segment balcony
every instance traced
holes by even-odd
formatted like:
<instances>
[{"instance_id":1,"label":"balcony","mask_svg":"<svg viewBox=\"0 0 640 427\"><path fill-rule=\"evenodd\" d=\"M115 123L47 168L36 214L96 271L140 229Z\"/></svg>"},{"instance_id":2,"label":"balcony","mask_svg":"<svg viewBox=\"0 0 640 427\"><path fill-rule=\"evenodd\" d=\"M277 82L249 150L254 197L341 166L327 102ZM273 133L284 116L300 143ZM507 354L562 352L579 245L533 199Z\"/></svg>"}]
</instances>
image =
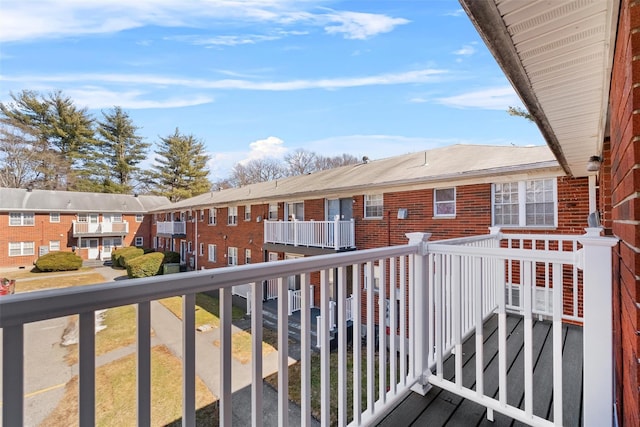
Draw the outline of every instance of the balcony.
<instances>
[{"instance_id":1,"label":"balcony","mask_svg":"<svg viewBox=\"0 0 640 427\"><path fill-rule=\"evenodd\" d=\"M329 249L337 251L355 249L355 226L353 220L343 221L337 219L333 221L301 221L297 220L289 221L272 221L268 220L264 221L264 243L302 247Z\"/></svg>"},{"instance_id":2,"label":"balcony","mask_svg":"<svg viewBox=\"0 0 640 427\"><path fill-rule=\"evenodd\" d=\"M236 414L250 415L252 425L262 426L266 399L271 399L263 383L263 281L277 280L278 392L274 402L280 425L287 425L290 413L288 355L289 317L287 276L300 275L299 322L301 346L300 362L300 425L311 425L311 404L318 404L322 426L334 419L337 425L406 425L433 417L463 417L460 426L468 425L469 407L480 419L513 420L532 425L612 426L613 408L611 313L611 249L617 239L599 236L599 229L580 236L511 235L498 232L473 238L428 242L428 234L410 233L407 245L192 272L82 287L24 293L0 298L0 326L2 330L2 426L25 425L25 366L29 366L29 353L25 354L25 325L42 320L79 314L79 425L95 425L96 390L95 313L99 310L133 304L137 306L137 425L150 425L150 349L151 301L181 295L183 307L182 338L183 425L195 426L195 364L212 364L213 360L196 360L195 293L218 290L220 299L218 403L220 425L230 426ZM234 406L234 377L241 374L232 368L231 321L232 286L251 283L251 363L242 369L251 371L250 411L246 405ZM319 384L311 377L312 328L318 328L320 377ZM320 288L320 321L311 318L311 286L316 279ZM352 318L355 341L348 343L347 316ZM331 279L335 279L335 309L331 310ZM331 347L337 347L337 365L330 364ZM374 289L366 283L380 271ZM313 403L311 387L320 387ZM336 406L331 406L331 392L336 394ZM334 346L329 344L335 322ZM397 304L385 304L390 295ZM354 395L347 399L349 385Z\"/></svg>"},{"instance_id":3,"label":"balcony","mask_svg":"<svg viewBox=\"0 0 640 427\"><path fill-rule=\"evenodd\" d=\"M156 222L156 235L160 237L175 238L186 237L186 222L182 221L169 221L165 222Z\"/></svg>"},{"instance_id":4,"label":"balcony","mask_svg":"<svg viewBox=\"0 0 640 427\"><path fill-rule=\"evenodd\" d=\"M83 222L73 221L73 237L88 237L111 236L126 236L129 232L128 221L116 222L111 222L105 221L93 223L89 222Z\"/></svg>"}]
</instances>

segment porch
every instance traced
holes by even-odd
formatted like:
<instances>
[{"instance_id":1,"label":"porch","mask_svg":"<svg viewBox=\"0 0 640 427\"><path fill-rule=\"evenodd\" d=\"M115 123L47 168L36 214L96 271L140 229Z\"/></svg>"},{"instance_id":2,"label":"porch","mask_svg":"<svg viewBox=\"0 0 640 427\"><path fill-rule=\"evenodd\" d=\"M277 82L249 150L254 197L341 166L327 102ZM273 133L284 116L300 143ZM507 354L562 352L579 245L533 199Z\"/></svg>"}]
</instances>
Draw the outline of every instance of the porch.
<instances>
[{"instance_id":1,"label":"porch","mask_svg":"<svg viewBox=\"0 0 640 427\"><path fill-rule=\"evenodd\" d=\"M115 222L107 221L87 222L73 221L73 237L88 237L111 236L126 236L129 232L128 221Z\"/></svg>"},{"instance_id":2,"label":"porch","mask_svg":"<svg viewBox=\"0 0 640 427\"><path fill-rule=\"evenodd\" d=\"M3 426L24 425L24 324L79 313L79 425L93 425L96 419L95 366L95 311L130 304L137 305L137 401L139 426L150 424L150 301L181 294L184 314L182 323L183 425L195 426L195 365L212 361L196 360L194 316L196 293L217 290L220 296L219 414L221 425L232 425L232 379L231 303L233 286L252 283L251 347L251 424L263 426L265 402L262 362L262 343L264 319L263 280L277 279L278 390L276 406L280 425L287 425L289 410L289 305L287 276L301 275L300 352L301 425L311 425L311 408L317 406L322 425L365 425L407 422L421 424L423 417L441 417L451 423L471 410L481 425L486 414L496 419L536 425L559 425L565 420L582 420L585 426L612 425L611 343L611 247L616 240L598 236L599 230L583 236L506 235L495 230L489 235L431 243L423 233L412 234L408 245L201 271L75 288L19 294L0 299L0 322L3 344L2 366ZM331 316L321 316L320 323L311 317L310 282L318 274L321 290L319 305L322 314L330 311L330 279L336 280L336 353L330 347ZM359 345L347 344L347 284L353 289L353 331L361 331ZM312 357L311 329L314 321L321 332L319 357ZM577 328L566 323L584 323L581 353ZM366 278L378 278L375 289L366 283ZM319 370L319 382L311 378L312 369ZM583 372L581 384L571 382ZM320 388L312 402L312 387ZM559 399L566 395L580 401ZM396 303L386 304L389 294Z\"/></svg>"},{"instance_id":3,"label":"porch","mask_svg":"<svg viewBox=\"0 0 640 427\"><path fill-rule=\"evenodd\" d=\"M332 249L336 251L343 250L355 249L355 224L353 220L346 221L342 221L337 218L332 221L302 221L298 220L288 221L272 221L268 220L264 221L264 244L271 244L290 245L297 247L307 247Z\"/></svg>"},{"instance_id":4,"label":"porch","mask_svg":"<svg viewBox=\"0 0 640 427\"><path fill-rule=\"evenodd\" d=\"M182 237L186 237L186 222L182 221L168 221L160 222L160 221L156 223L156 234L158 237L175 238Z\"/></svg>"}]
</instances>

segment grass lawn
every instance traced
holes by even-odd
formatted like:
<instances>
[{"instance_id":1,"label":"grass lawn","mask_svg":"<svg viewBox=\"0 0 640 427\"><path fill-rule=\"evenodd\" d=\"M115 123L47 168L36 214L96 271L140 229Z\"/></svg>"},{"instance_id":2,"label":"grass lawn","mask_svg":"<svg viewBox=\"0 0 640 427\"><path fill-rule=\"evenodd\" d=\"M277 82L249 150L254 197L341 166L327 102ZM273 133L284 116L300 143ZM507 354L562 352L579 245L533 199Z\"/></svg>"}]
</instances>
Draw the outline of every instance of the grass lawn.
<instances>
[{"instance_id":1,"label":"grass lawn","mask_svg":"<svg viewBox=\"0 0 640 427\"><path fill-rule=\"evenodd\" d=\"M251 360L252 351L251 342L252 337L251 334L245 331L240 331L232 335L232 356L243 364L248 364ZM263 341L262 346L262 351L263 357L271 353L276 351L273 346ZM215 339L214 343L218 348L220 345L220 341Z\"/></svg>"},{"instance_id":2,"label":"grass lawn","mask_svg":"<svg viewBox=\"0 0 640 427\"><path fill-rule=\"evenodd\" d=\"M215 328L219 327L219 299L202 293L196 295L196 307L195 318L196 328L205 325L209 325ZM177 296L158 300L177 317L182 320L182 298ZM241 320L245 314L241 308L232 305L232 321Z\"/></svg>"},{"instance_id":3,"label":"grass lawn","mask_svg":"<svg viewBox=\"0 0 640 427\"><path fill-rule=\"evenodd\" d=\"M80 272L76 271L73 275L63 275L64 273L68 274L71 272L43 273L37 273L23 272L31 275L23 277L16 277L12 274L0 274L4 277L12 278L16 278L16 293L27 292L39 290L79 286L102 283L106 282L105 278L100 274L89 269Z\"/></svg>"},{"instance_id":4,"label":"grass lawn","mask_svg":"<svg viewBox=\"0 0 640 427\"><path fill-rule=\"evenodd\" d=\"M97 333L96 338L96 356L102 355L119 348L127 346L134 343L136 338L136 312L134 304L126 306L116 307L106 311L104 321L106 328ZM78 344L68 346L68 352L66 358L67 364L72 365L78 362ZM70 322L77 322L78 316L73 316Z\"/></svg>"},{"instance_id":5,"label":"grass lawn","mask_svg":"<svg viewBox=\"0 0 640 427\"><path fill-rule=\"evenodd\" d=\"M51 272L41 272L34 267L30 270L24 269L12 269L4 270L0 271L0 276L5 277L12 279L25 279L40 278L44 276L51 276L62 275L72 273L87 272L91 272L93 269L90 267L82 267L78 270L69 271Z\"/></svg>"},{"instance_id":6,"label":"grass lawn","mask_svg":"<svg viewBox=\"0 0 640 427\"><path fill-rule=\"evenodd\" d=\"M136 359L134 354L99 367L96 371L96 426L136 426ZM164 426L180 418L182 414L182 371L181 362L165 346L156 346L151 349L151 374L152 426ZM64 395L56 409L42 424L64 426L77 425L78 403L78 378L76 375L66 386ZM216 399L200 379L196 377L196 408L210 408Z\"/></svg>"}]
</instances>

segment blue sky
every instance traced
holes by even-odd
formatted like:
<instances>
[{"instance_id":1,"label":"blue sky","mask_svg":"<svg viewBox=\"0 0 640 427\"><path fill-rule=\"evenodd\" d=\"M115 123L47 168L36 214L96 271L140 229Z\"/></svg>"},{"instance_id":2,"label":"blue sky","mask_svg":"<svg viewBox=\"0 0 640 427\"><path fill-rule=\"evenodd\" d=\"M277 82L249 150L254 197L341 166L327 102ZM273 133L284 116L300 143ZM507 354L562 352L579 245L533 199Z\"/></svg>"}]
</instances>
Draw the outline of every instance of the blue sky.
<instances>
[{"instance_id":1,"label":"blue sky","mask_svg":"<svg viewBox=\"0 0 640 427\"><path fill-rule=\"evenodd\" d=\"M411 1L232 0L3 0L0 4L0 101L7 102L10 93L28 89L45 93L59 89L96 117L116 104L127 111L149 143L172 133L177 128L202 140L211 156L211 179L224 178L235 163L267 156L281 157L289 151L302 148L328 156L346 153L376 159L455 143L535 145L545 144L535 125L504 112L509 105L522 105L456 0Z\"/></svg>"}]
</instances>

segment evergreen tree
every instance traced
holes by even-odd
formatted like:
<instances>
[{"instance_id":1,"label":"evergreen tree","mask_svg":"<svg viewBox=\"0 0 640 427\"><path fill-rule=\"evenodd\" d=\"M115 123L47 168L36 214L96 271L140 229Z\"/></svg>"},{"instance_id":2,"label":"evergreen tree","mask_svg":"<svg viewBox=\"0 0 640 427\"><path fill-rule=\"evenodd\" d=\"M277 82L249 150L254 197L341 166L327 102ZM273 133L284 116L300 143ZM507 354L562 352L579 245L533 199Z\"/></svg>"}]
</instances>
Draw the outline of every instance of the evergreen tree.
<instances>
[{"instance_id":1,"label":"evergreen tree","mask_svg":"<svg viewBox=\"0 0 640 427\"><path fill-rule=\"evenodd\" d=\"M94 149L86 158L82 174L82 184L78 183L77 187L81 186L88 191L95 191L109 193L131 193L135 184L141 174L138 164L146 158L146 152L150 144L143 141L142 137L137 134L139 128L134 125L132 120L126 112L117 106L108 112L102 112L103 120L98 122L97 127L98 138Z\"/></svg>"},{"instance_id":2,"label":"evergreen tree","mask_svg":"<svg viewBox=\"0 0 640 427\"><path fill-rule=\"evenodd\" d=\"M206 154L204 144L192 135L182 135L176 127L174 134L160 139L159 148L154 152L158 155L155 159L156 164L152 168L147 181L153 188L152 192L157 195L165 196L173 202L192 197L210 191L211 183L208 178L207 162L211 158Z\"/></svg>"}]
</instances>

